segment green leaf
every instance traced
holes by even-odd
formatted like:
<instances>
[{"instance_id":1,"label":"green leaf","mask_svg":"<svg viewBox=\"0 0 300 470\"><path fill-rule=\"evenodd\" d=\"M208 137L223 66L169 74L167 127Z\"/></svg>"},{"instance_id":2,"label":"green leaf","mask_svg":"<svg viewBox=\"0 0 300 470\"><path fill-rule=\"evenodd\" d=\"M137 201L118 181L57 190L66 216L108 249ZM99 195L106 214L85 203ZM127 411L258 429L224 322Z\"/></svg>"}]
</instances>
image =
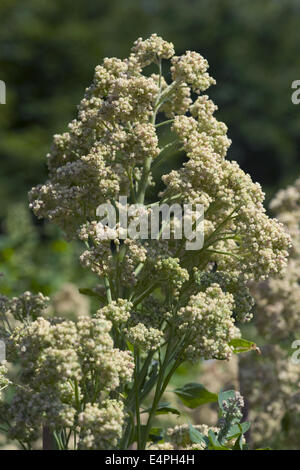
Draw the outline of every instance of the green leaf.
<instances>
[{"instance_id":1,"label":"green leaf","mask_svg":"<svg viewBox=\"0 0 300 470\"><path fill-rule=\"evenodd\" d=\"M184 405L192 409L204 404L218 401L218 396L215 394L208 391L202 384L192 383L188 383L182 387L174 390L174 392L180 399Z\"/></svg>"},{"instance_id":2,"label":"green leaf","mask_svg":"<svg viewBox=\"0 0 300 470\"><path fill-rule=\"evenodd\" d=\"M126 341L126 344L129 350L133 353L134 353L134 346L128 341Z\"/></svg>"},{"instance_id":3,"label":"green leaf","mask_svg":"<svg viewBox=\"0 0 300 470\"><path fill-rule=\"evenodd\" d=\"M243 423L235 424L232 426L230 428L226 436L227 439L232 439L238 437L241 433L244 434L248 431L250 427L250 423L249 422L245 422Z\"/></svg>"},{"instance_id":4,"label":"green leaf","mask_svg":"<svg viewBox=\"0 0 300 470\"><path fill-rule=\"evenodd\" d=\"M95 292L91 289L87 288L79 288L79 292L84 295L89 296L96 296Z\"/></svg>"},{"instance_id":5,"label":"green leaf","mask_svg":"<svg viewBox=\"0 0 300 470\"><path fill-rule=\"evenodd\" d=\"M207 446L208 445L210 441L209 441L208 437L198 431L194 426L190 425L189 428L189 434L191 442L196 443L203 443Z\"/></svg>"},{"instance_id":6,"label":"green leaf","mask_svg":"<svg viewBox=\"0 0 300 470\"><path fill-rule=\"evenodd\" d=\"M209 444L209 450L229 450L229 449L221 444L220 443L217 438L217 437L213 431L211 429L208 434Z\"/></svg>"},{"instance_id":7,"label":"green leaf","mask_svg":"<svg viewBox=\"0 0 300 470\"><path fill-rule=\"evenodd\" d=\"M149 433L148 440L153 441L151 442L156 443L164 440L164 430L161 428L155 427L157 428L151 428L150 432ZM130 441L130 445L134 442L138 441L137 440L137 428L135 425ZM145 434L147 427L146 425L141 425L140 427L140 431L142 436Z\"/></svg>"},{"instance_id":8,"label":"green leaf","mask_svg":"<svg viewBox=\"0 0 300 470\"><path fill-rule=\"evenodd\" d=\"M235 450L243 450L243 434L240 434L237 438L235 443L232 449Z\"/></svg>"},{"instance_id":9,"label":"green leaf","mask_svg":"<svg viewBox=\"0 0 300 470\"><path fill-rule=\"evenodd\" d=\"M157 409L155 414L157 415L166 414L174 414L180 416L180 411L175 408L169 407L162 407L158 409Z\"/></svg>"},{"instance_id":10,"label":"green leaf","mask_svg":"<svg viewBox=\"0 0 300 470\"><path fill-rule=\"evenodd\" d=\"M152 428L150 431L149 436L150 440L155 443L162 441L164 438L164 430L161 428Z\"/></svg>"},{"instance_id":11,"label":"green leaf","mask_svg":"<svg viewBox=\"0 0 300 470\"><path fill-rule=\"evenodd\" d=\"M175 408L171 407L169 407L169 403L160 403L158 405L155 413L156 415L169 414L169 413L174 414L179 416L181 414L180 411ZM152 408L148 408L148 409L142 411L142 413L149 413L151 409Z\"/></svg>"},{"instance_id":12,"label":"green leaf","mask_svg":"<svg viewBox=\"0 0 300 470\"><path fill-rule=\"evenodd\" d=\"M151 364L151 365L148 382L147 381L141 392L142 394L146 393L151 390L157 379L158 375L158 365L159 365L158 361L154 361L154 359Z\"/></svg>"},{"instance_id":13,"label":"green leaf","mask_svg":"<svg viewBox=\"0 0 300 470\"><path fill-rule=\"evenodd\" d=\"M254 342L241 338L235 338L230 341L229 344L233 349L234 354L238 354L252 350L256 351L259 355L261 353L260 350Z\"/></svg>"},{"instance_id":14,"label":"green leaf","mask_svg":"<svg viewBox=\"0 0 300 470\"><path fill-rule=\"evenodd\" d=\"M106 301L104 297L99 294L95 292L91 289L87 288L79 288L79 292L83 295L85 295L91 297L95 297L100 300L101 300L102 303L106 303Z\"/></svg>"}]
</instances>

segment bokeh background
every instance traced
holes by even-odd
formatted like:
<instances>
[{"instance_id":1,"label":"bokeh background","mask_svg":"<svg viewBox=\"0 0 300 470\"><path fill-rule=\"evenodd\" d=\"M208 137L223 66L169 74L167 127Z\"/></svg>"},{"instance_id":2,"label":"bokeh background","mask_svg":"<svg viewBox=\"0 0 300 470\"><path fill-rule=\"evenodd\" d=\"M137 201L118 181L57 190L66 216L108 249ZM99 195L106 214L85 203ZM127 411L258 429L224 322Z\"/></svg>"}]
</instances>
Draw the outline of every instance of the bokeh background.
<instances>
[{"instance_id":1,"label":"bokeh background","mask_svg":"<svg viewBox=\"0 0 300 470\"><path fill-rule=\"evenodd\" d=\"M44 222L37 221L28 210L27 193L30 188L46 179L45 156L51 144L53 134L64 132L68 123L76 116L76 107L93 77L94 68L106 56L126 57L134 40L140 36L145 38L154 32L174 43L177 55L189 49L199 52L210 62L210 73L217 81L217 85L209 90L209 94L219 107L218 118L227 124L232 142L228 158L238 161L242 168L261 184L266 193L266 205L278 189L292 183L300 173L300 107L291 103L292 82L300 78L300 0L126 0L0 0L0 79L5 81L7 88L7 103L0 106L0 252L0 293L14 296L26 290L51 295L57 313L80 313L89 308L85 299L79 297L77 288L93 286L95 280L80 267L78 260L79 247L75 244L68 244L56 228ZM202 382L209 385L209 376L216 392L229 379L228 386L238 386L231 378L238 375L225 368L216 369L214 364L209 364ZM199 370L182 366L177 375L176 383L194 381Z\"/></svg>"}]
</instances>

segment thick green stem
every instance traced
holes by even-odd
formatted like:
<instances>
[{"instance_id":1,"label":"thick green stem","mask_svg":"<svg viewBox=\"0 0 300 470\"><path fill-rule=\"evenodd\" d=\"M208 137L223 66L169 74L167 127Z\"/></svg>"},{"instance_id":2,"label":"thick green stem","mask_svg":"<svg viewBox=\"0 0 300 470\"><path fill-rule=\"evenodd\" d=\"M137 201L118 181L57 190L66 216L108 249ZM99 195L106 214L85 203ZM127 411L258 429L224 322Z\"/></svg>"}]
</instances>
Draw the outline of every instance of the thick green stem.
<instances>
[{"instance_id":1,"label":"thick green stem","mask_svg":"<svg viewBox=\"0 0 300 470\"><path fill-rule=\"evenodd\" d=\"M172 352L172 340L171 342L172 334L172 330L170 333L170 339L167 348L164 360L159 373L158 380L152 405L151 409L149 413L148 420L143 435L142 445L142 449L145 449L148 437L151 427L152 423L161 395L161 387L163 383L165 373L169 363L169 359Z\"/></svg>"},{"instance_id":2,"label":"thick green stem","mask_svg":"<svg viewBox=\"0 0 300 470\"><path fill-rule=\"evenodd\" d=\"M141 433L140 412L139 391L138 387L139 367L139 352L137 348L135 348L135 370L134 374L135 390L135 407L136 419L137 439L137 447L138 451L140 449L141 441Z\"/></svg>"},{"instance_id":3,"label":"thick green stem","mask_svg":"<svg viewBox=\"0 0 300 470\"><path fill-rule=\"evenodd\" d=\"M146 190L148 185L148 180L149 178L152 161L152 157L148 157L145 161L142 175L140 183L140 186L137 197L137 203L142 204L144 203Z\"/></svg>"},{"instance_id":4,"label":"thick green stem","mask_svg":"<svg viewBox=\"0 0 300 470\"><path fill-rule=\"evenodd\" d=\"M110 303L112 302L112 296L110 284L109 280L106 276L104 279L104 283L106 291L107 298L107 302Z\"/></svg>"},{"instance_id":5,"label":"thick green stem","mask_svg":"<svg viewBox=\"0 0 300 470\"><path fill-rule=\"evenodd\" d=\"M128 447L128 443L130 439L132 433L132 429L134 424L133 419L133 413L136 405L135 401L135 397L136 389L140 392L141 387L147 375L150 364L154 354L154 351L151 351L148 355L144 363L142 368L139 373L134 384L127 397L125 406L130 416L130 420L127 420L127 425L125 426L124 433L123 437L120 443L120 449L125 451ZM141 399L139 399L139 400L141 404Z\"/></svg>"}]
</instances>

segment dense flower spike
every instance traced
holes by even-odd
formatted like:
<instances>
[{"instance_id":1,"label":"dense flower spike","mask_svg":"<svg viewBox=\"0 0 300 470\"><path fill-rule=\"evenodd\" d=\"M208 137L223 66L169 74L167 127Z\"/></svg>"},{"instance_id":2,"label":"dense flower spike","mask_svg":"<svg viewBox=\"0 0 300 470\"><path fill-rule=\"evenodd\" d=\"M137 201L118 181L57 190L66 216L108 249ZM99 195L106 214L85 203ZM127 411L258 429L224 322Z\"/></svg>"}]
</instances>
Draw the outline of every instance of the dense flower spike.
<instances>
[{"instance_id":1,"label":"dense flower spike","mask_svg":"<svg viewBox=\"0 0 300 470\"><path fill-rule=\"evenodd\" d=\"M163 40L163 39L156 34L152 34L149 39L143 41L142 38L137 39L134 44L132 50L141 66L144 67L148 65L152 62L156 62L160 59L170 59L175 53L174 49L173 44Z\"/></svg>"},{"instance_id":2,"label":"dense flower spike","mask_svg":"<svg viewBox=\"0 0 300 470\"><path fill-rule=\"evenodd\" d=\"M217 284L212 284L205 292L201 292L196 295L191 297L187 305L179 310L178 315L178 330L181 334L186 333L188 338L187 357L193 360L196 360L202 357L206 359L214 358L219 359L225 359L231 357L232 351L228 343L234 338L239 337L239 330L235 327L232 315L234 300L232 295L228 293L224 293Z\"/></svg>"},{"instance_id":3,"label":"dense flower spike","mask_svg":"<svg viewBox=\"0 0 300 470\"><path fill-rule=\"evenodd\" d=\"M252 317L252 312L254 305L254 298L252 297L243 277L234 275L234 273L230 273L219 271L211 273L203 272L197 272L195 280L202 290L204 290L213 283L217 283L221 287L222 291L232 294L234 301L234 306L233 310L234 316L238 321L250 321Z\"/></svg>"},{"instance_id":4,"label":"dense flower spike","mask_svg":"<svg viewBox=\"0 0 300 470\"><path fill-rule=\"evenodd\" d=\"M195 93L199 93L206 90L208 88L213 84L215 84L215 80L207 74L208 62L199 54L195 52L191 51L187 51L184 55L178 57L178 56L173 57L171 61L172 65L171 70L173 80L179 82L185 82L190 85L192 89Z\"/></svg>"},{"instance_id":5,"label":"dense flower spike","mask_svg":"<svg viewBox=\"0 0 300 470\"><path fill-rule=\"evenodd\" d=\"M116 400L107 400L100 405L88 403L83 411L79 415L80 436L79 445L80 450L104 450L114 448L117 444L118 440L121 436L124 417L123 404Z\"/></svg>"}]
</instances>

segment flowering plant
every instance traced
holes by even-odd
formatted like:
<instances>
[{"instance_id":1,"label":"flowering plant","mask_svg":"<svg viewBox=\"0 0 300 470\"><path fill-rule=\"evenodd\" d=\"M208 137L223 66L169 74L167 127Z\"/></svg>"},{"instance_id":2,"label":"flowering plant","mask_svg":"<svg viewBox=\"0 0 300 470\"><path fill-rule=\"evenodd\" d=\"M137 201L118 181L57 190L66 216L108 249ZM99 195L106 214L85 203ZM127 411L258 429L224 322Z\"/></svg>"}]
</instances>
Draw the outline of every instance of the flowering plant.
<instances>
[{"instance_id":1,"label":"flowering plant","mask_svg":"<svg viewBox=\"0 0 300 470\"><path fill-rule=\"evenodd\" d=\"M240 359L240 369L241 387L243 391L249 398L250 415L252 424L251 437L255 445L262 445L266 442L274 448L282 448L297 449L299 445L299 432L298 434L300 411L299 376L299 336L300 324L299 320L300 298L299 290L300 276L300 177L293 184L279 191L271 202L270 207L277 217L286 227L292 238L292 248L284 278L271 278L253 286L252 290L256 301L256 314L255 324L258 335L268 341L262 348L263 355L255 359L245 356Z\"/></svg>"},{"instance_id":2,"label":"flowering plant","mask_svg":"<svg viewBox=\"0 0 300 470\"><path fill-rule=\"evenodd\" d=\"M49 178L47 182L32 189L29 195L31 207L37 217L47 219L60 226L69 240L79 238L86 245L79 261L98 276L98 284L92 289L83 289L82 293L95 297L100 305L97 312L76 322L60 319L47 319L36 313L36 297L30 297L28 307L16 298L11 308L9 299L3 299L3 311L12 316L16 324L12 329L6 319L3 325L9 358L20 365L20 376L12 401L1 405L1 416L5 416L10 435L28 449L38 436L42 425L60 449L126 449L134 443L138 449L148 448L153 438L152 426L155 415L162 413L180 413L169 406L162 406L161 400L176 369L186 360L197 361L201 358L222 360L229 359L233 354L253 347L252 343L241 338L239 323L251 320L253 301L247 286L248 280L257 280L281 273L286 264L290 240L281 223L267 216L263 207L264 194L259 186L233 162L225 158L230 145L226 125L213 117L217 107L203 92L216 81L207 73L208 63L199 53L189 51L177 57L172 44L153 34L148 40L136 40L128 59L105 58L102 65L96 67L94 79L79 106L78 118L70 123L68 132L55 136L51 151L47 156ZM119 237L119 231L100 222L97 210L100 205L109 203L120 214L118 198L126 195L130 205L142 205L149 218L156 206L169 203L200 205L204 208L204 245L194 251L186 250L186 237L176 238L176 218L170 218L170 238L163 237L160 229L156 239ZM229 431L240 419L241 398L233 395L223 407L224 422L220 429L206 433L216 445L225 446ZM218 399L200 384L189 384L176 394L189 407ZM163 189L157 189L157 175L178 151L182 157L181 167L160 175ZM163 132L168 127L172 141L162 146ZM199 431L203 443L211 446ZM135 212L131 211L132 222L136 220Z\"/></svg>"}]
</instances>

